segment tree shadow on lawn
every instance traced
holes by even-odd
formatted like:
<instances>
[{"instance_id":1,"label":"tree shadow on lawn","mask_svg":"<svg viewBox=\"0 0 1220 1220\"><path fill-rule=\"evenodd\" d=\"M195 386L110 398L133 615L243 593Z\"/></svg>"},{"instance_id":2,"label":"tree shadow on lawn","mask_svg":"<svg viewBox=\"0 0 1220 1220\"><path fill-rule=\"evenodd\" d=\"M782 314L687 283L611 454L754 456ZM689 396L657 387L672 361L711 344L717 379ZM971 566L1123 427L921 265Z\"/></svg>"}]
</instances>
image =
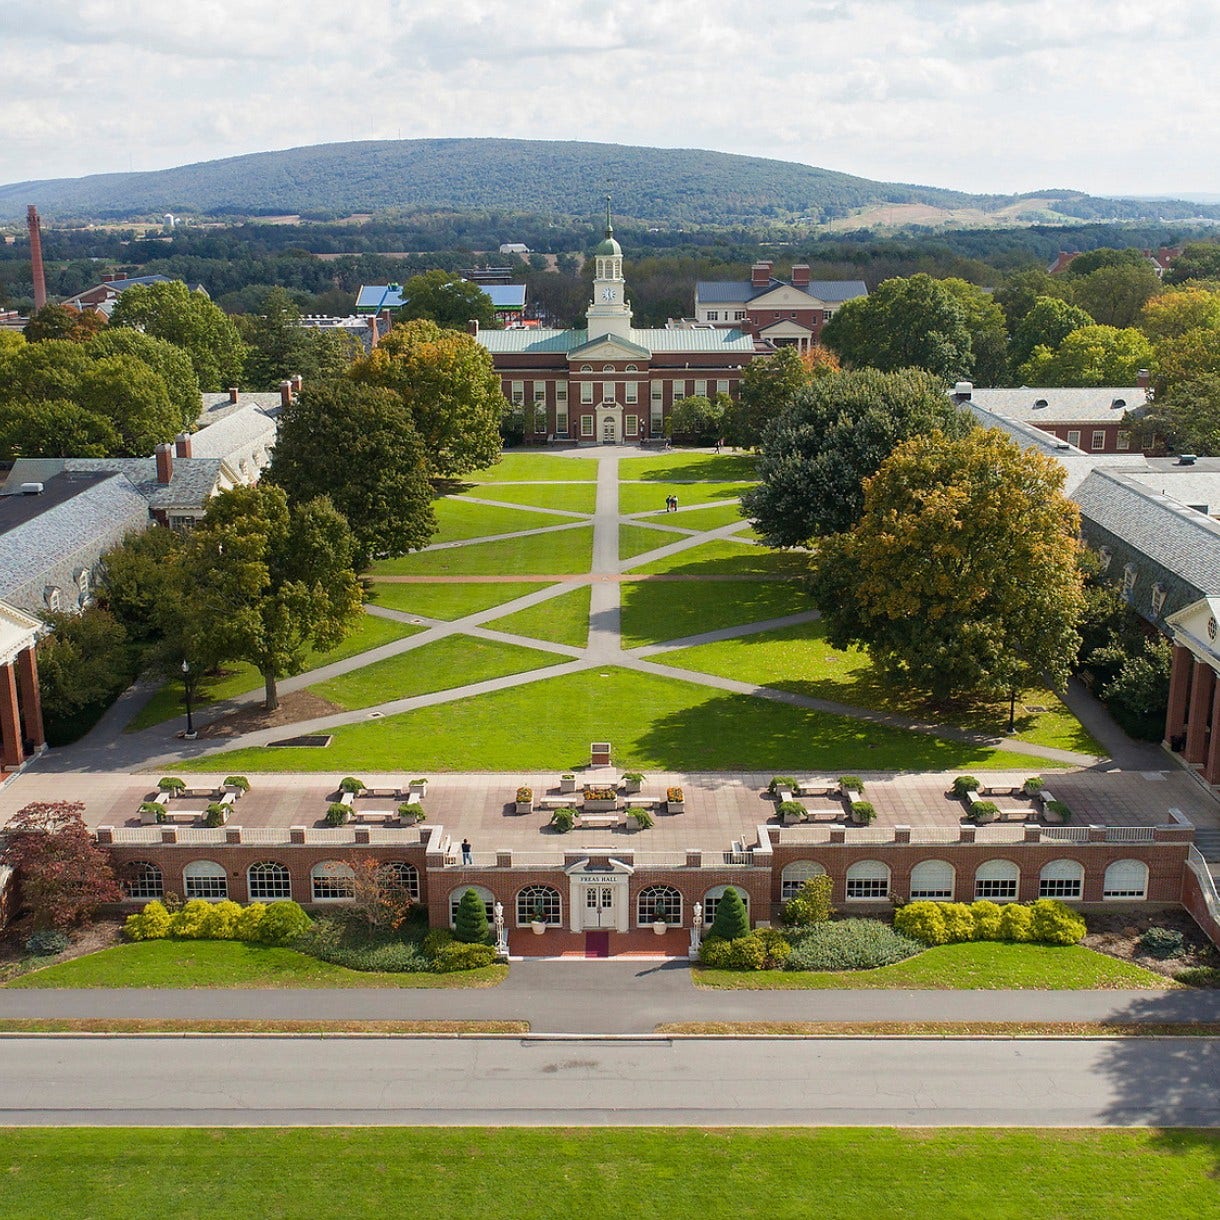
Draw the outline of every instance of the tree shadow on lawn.
<instances>
[{"instance_id":1,"label":"tree shadow on lawn","mask_svg":"<svg viewBox=\"0 0 1220 1220\"><path fill-rule=\"evenodd\" d=\"M780 704L746 695L722 694L690 707L659 715L641 730L631 750L633 757L650 760L662 769L677 771L782 771L789 769L844 772L852 769L886 771L943 771L981 761L991 748L971 745Z\"/></svg>"},{"instance_id":2,"label":"tree shadow on lawn","mask_svg":"<svg viewBox=\"0 0 1220 1220\"><path fill-rule=\"evenodd\" d=\"M663 465L627 476L626 481L652 482L667 482L690 481L717 482L757 481L756 458L744 454L716 455L690 454L682 461L666 461Z\"/></svg>"},{"instance_id":3,"label":"tree shadow on lawn","mask_svg":"<svg viewBox=\"0 0 1220 1220\"><path fill-rule=\"evenodd\" d=\"M680 575L692 578L704 578L729 575L757 579L804 578L808 575L807 557L794 553L780 553L727 540L729 545L741 548L739 552L703 557L696 556L697 547L686 553L681 552L662 562L664 571L653 571L653 564L648 564L626 574L632 576L663 575ZM714 541L699 546L716 547L718 543Z\"/></svg>"}]
</instances>

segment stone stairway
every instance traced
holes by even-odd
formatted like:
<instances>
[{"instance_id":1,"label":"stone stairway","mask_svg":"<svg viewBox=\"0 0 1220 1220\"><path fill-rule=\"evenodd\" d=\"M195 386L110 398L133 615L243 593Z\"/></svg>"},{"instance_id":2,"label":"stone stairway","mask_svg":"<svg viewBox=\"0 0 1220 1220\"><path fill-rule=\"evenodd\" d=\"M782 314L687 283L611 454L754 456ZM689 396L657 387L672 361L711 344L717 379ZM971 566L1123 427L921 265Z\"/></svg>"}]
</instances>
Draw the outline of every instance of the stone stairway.
<instances>
[{"instance_id":1,"label":"stone stairway","mask_svg":"<svg viewBox=\"0 0 1220 1220\"><path fill-rule=\"evenodd\" d=\"M1220 829L1208 828L1197 828L1195 832L1195 845L1206 860L1210 863L1220 864Z\"/></svg>"}]
</instances>

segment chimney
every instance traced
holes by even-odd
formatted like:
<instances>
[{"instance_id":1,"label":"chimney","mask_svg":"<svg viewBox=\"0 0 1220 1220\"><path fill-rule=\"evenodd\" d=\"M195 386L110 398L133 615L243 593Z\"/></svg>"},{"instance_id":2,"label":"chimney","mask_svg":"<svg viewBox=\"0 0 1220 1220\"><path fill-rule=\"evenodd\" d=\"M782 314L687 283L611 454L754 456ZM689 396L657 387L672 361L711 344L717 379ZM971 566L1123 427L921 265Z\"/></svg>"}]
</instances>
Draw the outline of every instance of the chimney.
<instances>
[{"instance_id":1,"label":"chimney","mask_svg":"<svg viewBox=\"0 0 1220 1220\"><path fill-rule=\"evenodd\" d=\"M751 287L756 288L764 288L769 284L771 277L772 261L760 261L753 264L751 271Z\"/></svg>"},{"instance_id":2,"label":"chimney","mask_svg":"<svg viewBox=\"0 0 1220 1220\"><path fill-rule=\"evenodd\" d=\"M174 456L178 458L189 459L192 457L192 440L189 434L181 432L175 437L174 448Z\"/></svg>"},{"instance_id":3,"label":"chimney","mask_svg":"<svg viewBox=\"0 0 1220 1220\"><path fill-rule=\"evenodd\" d=\"M288 380L284 380L280 383L281 405L288 408L292 402L292 383Z\"/></svg>"},{"instance_id":4,"label":"chimney","mask_svg":"<svg viewBox=\"0 0 1220 1220\"><path fill-rule=\"evenodd\" d=\"M477 337L479 333L479 323L477 319L470 319L467 324L467 333L472 336Z\"/></svg>"},{"instance_id":5,"label":"chimney","mask_svg":"<svg viewBox=\"0 0 1220 1220\"><path fill-rule=\"evenodd\" d=\"M376 315L372 315L367 318L370 336L370 349L375 349L378 345L380 338L378 323L378 319Z\"/></svg>"},{"instance_id":6,"label":"chimney","mask_svg":"<svg viewBox=\"0 0 1220 1220\"><path fill-rule=\"evenodd\" d=\"M40 218L35 205L27 205L27 223L29 236L35 312L45 307L47 300L46 284L41 241Z\"/></svg>"},{"instance_id":7,"label":"chimney","mask_svg":"<svg viewBox=\"0 0 1220 1220\"><path fill-rule=\"evenodd\" d=\"M124 278L122 274L115 272L109 272L103 274L101 278L101 283L113 283Z\"/></svg>"},{"instance_id":8,"label":"chimney","mask_svg":"<svg viewBox=\"0 0 1220 1220\"><path fill-rule=\"evenodd\" d=\"M1137 373L1136 382L1137 386L1145 390L1149 389L1150 383L1150 374L1149 370L1145 368L1140 368Z\"/></svg>"},{"instance_id":9,"label":"chimney","mask_svg":"<svg viewBox=\"0 0 1220 1220\"><path fill-rule=\"evenodd\" d=\"M158 483L164 486L171 484L173 473L173 447L167 443L157 444L155 451L157 478Z\"/></svg>"},{"instance_id":10,"label":"chimney","mask_svg":"<svg viewBox=\"0 0 1220 1220\"><path fill-rule=\"evenodd\" d=\"M294 394L300 394L303 384L303 379L301 374L297 373L290 380L291 389Z\"/></svg>"},{"instance_id":11,"label":"chimney","mask_svg":"<svg viewBox=\"0 0 1220 1220\"><path fill-rule=\"evenodd\" d=\"M810 267L806 264L799 264L792 267L792 278L791 282L794 287L803 288L807 288L810 283Z\"/></svg>"},{"instance_id":12,"label":"chimney","mask_svg":"<svg viewBox=\"0 0 1220 1220\"><path fill-rule=\"evenodd\" d=\"M953 392L953 402L960 403L972 401L973 385L970 381L960 381L955 384Z\"/></svg>"},{"instance_id":13,"label":"chimney","mask_svg":"<svg viewBox=\"0 0 1220 1220\"><path fill-rule=\"evenodd\" d=\"M237 404L239 400L239 387L230 387L228 390L229 402L232 404Z\"/></svg>"}]
</instances>

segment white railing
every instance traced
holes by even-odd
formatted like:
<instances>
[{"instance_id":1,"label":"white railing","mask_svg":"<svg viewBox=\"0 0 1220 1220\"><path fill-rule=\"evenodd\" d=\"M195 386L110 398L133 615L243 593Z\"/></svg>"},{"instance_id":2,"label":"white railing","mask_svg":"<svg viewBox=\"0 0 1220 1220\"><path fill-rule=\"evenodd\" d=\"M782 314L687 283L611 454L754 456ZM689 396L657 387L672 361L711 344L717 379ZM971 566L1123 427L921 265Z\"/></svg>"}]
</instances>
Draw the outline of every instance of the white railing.
<instances>
[{"instance_id":1,"label":"white railing","mask_svg":"<svg viewBox=\"0 0 1220 1220\"><path fill-rule=\"evenodd\" d=\"M1090 826L1077 826L1073 827L1042 827L1041 834L1043 839L1077 843L1087 843L1089 840Z\"/></svg>"},{"instance_id":2,"label":"white railing","mask_svg":"<svg viewBox=\"0 0 1220 1220\"><path fill-rule=\"evenodd\" d=\"M1154 842L1156 837L1156 830L1152 827L1106 827L1105 834L1105 842L1116 843L1147 843Z\"/></svg>"},{"instance_id":3,"label":"white railing","mask_svg":"<svg viewBox=\"0 0 1220 1220\"><path fill-rule=\"evenodd\" d=\"M933 844L946 845L960 842L960 826L933 826L912 828L910 841L914 844Z\"/></svg>"},{"instance_id":4,"label":"white railing","mask_svg":"<svg viewBox=\"0 0 1220 1220\"><path fill-rule=\"evenodd\" d=\"M112 831L112 839L114 843L152 844L161 842L161 836L159 827L115 827Z\"/></svg>"},{"instance_id":5,"label":"white railing","mask_svg":"<svg viewBox=\"0 0 1220 1220\"><path fill-rule=\"evenodd\" d=\"M290 834L287 827L243 827L232 828L240 830L242 844L263 845L286 845L290 843Z\"/></svg>"},{"instance_id":6,"label":"white railing","mask_svg":"<svg viewBox=\"0 0 1220 1220\"><path fill-rule=\"evenodd\" d=\"M800 845L829 843L830 839L831 825L798 825L797 826L781 828L779 839L780 844L789 844Z\"/></svg>"},{"instance_id":7,"label":"white railing","mask_svg":"<svg viewBox=\"0 0 1220 1220\"><path fill-rule=\"evenodd\" d=\"M846 843L882 843L894 841L894 829L890 827L855 827L847 826L846 831Z\"/></svg>"},{"instance_id":8,"label":"white railing","mask_svg":"<svg viewBox=\"0 0 1220 1220\"><path fill-rule=\"evenodd\" d=\"M1220 925L1220 895L1217 891L1215 879L1206 860L1198 849L1192 844L1188 851L1186 864L1197 878L1207 911L1213 922Z\"/></svg>"},{"instance_id":9,"label":"white railing","mask_svg":"<svg viewBox=\"0 0 1220 1220\"><path fill-rule=\"evenodd\" d=\"M226 833L223 827L210 828L206 827L177 827L176 832L177 842L185 844L224 844L226 840Z\"/></svg>"}]
</instances>

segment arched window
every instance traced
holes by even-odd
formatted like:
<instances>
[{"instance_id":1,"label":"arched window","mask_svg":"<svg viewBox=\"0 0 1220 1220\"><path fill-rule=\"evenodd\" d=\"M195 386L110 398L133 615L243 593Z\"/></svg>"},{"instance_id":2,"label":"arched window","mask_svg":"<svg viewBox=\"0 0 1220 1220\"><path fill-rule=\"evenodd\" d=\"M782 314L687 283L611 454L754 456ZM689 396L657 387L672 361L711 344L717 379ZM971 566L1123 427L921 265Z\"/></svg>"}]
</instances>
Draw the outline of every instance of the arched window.
<instances>
[{"instance_id":1,"label":"arched window","mask_svg":"<svg viewBox=\"0 0 1220 1220\"><path fill-rule=\"evenodd\" d=\"M150 900L163 898L164 893L164 882L162 870L155 864L144 861L137 861L127 865L124 886L127 897L132 900Z\"/></svg>"},{"instance_id":2,"label":"arched window","mask_svg":"<svg viewBox=\"0 0 1220 1220\"><path fill-rule=\"evenodd\" d=\"M272 861L254 863L249 867L247 875L249 901L269 901L291 899L291 881L288 868L281 863Z\"/></svg>"},{"instance_id":3,"label":"arched window","mask_svg":"<svg viewBox=\"0 0 1220 1220\"><path fill-rule=\"evenodd\" d=\"M781 876L781 899L786 900L795 896L805 881L816 876L824 875L826 871L822 865L813 860L794 860L783 868Z\"/></svg>"},{"instance_id":4,"label":"arched window","mask_svg":"<svg viewBox=\"0 0 1220 1220\"><path fill-rule=\"evenodd\" d=\"M583 364L580 368L580 373L591 373L593 370L591 364Z\"/></svg>"},{"instance_id":5,"label":"arched window","mask_svg":"<svg viewBox=\"0 0 1220 1220\"><path fill-rule=\"evenodd\" d=\"M681 926L683 917L683 903L682 894L676 888L666 885L654 885L641 890L637 898L637 923L642 926L662 920L672 926Z\"/></svg>"},{"instance_id":6,"label":"arched window","mask_svg":"<svg viewBox=\"0 0 1220 1220\"><path fill-rule=\"evenodd\" d=\"M744 905L748 915L749 909L749 894L739 886L718 885L708 890L703 899L703 912L705 927L709 928L716 916L716 911L720 901L727 889L732 888L736 890Z\"/></svg>"},{"instance_id":7,"label":"arched window","mask_svg":"<svg viewBox=\"0 0 1220 1220\"><path fill-rule=\"evenodd\" d=\"M325 861L314 866L311 870L312 898L314 902L339 902L352 900L354 896L354 873L350 865L337 861Z\"/></svg>"},{"instance_id":8,"label":"arched window","mask_svg":"<svg viewBox=\"0 0 1220 1220\"><path fill-rule=\"evenodd\" d=\"M909 898L913 901L918 900L953 900L955 886L955 870L948 862L939 860L926 860L918 863L911 869Z\"/></svg>"},{"instance_id":9,"label":"arched window","mask_svg":"<svg viewBox=\"0 0 1220 1220\"><path fill-rule=\"evenodd\" d=\"M635 364L627 364L625 367L625 371L629 373L633 373L638 372L638 366Z\"/></svg>"},{"instance_id":10,"label":"arched window","mask_svg":"<svg viewBox=\"0 0 1220 1220\"><path fill-rule=\"evenodd\" d=\"M603 373L613 373L615 370L614 365L608 363L603 365Z\"/></svg>"},{"instance_id":11,"label":"arched window","mask_svg":"<svg viewBox=\"0 0 1220 1220\"><path fill-rule=\"evenodd\" d=\"M551 886L539 885L531 885L522 888L518 893L516 899L516 910L517 926L523 927L534 921L539 920L549 926L562 926L561 898L558 890Z\"/></svg>"},{"instance_id":12,"label":"arched window","mask_svg":"<svg viewBox=\"0 0 1220 1220\"><path fill-rule=\"evenodd\" d=\"M419 900L420 892L418 871L414 865L406 861L396 860L383 863L378 870L379 879L386 888L405 892L414 902Z\"/></svg>"},{"instance_id":13,"label":"arched window","mask_svg":"<svg viewBox=\"0 0 1220 1220\"><path fill-rule=\"evenodd\" d=\"M992 860L986 862L979 867L975 875L975 899L985 899L995 901L1015 900L1018 896L1020 873L1017 864L1007 860Z\"/></svg>"},{"instance_id":14,"label":"arched window","mask_svg":"<svg viewBox=\"0 0 1220 1220\"><path fill-rule=\"evenodd\" d=\"M184 869L184 893L187 900L199 898L211 901L218 901L228 898L226 870L220 865L208 859L189 862Z\"/></svg>"},{"instance_id":15,"label":"arched window","mask_svg":"<svg viewBox=\"0 0 1220 1220\"><path fill-rule=\"evenodd\" d=\"M1077 860L1061 859L1046 863L1040 871L1039 890L1039 897L1059 899L1081 899L1083 890L1084 868Z\"/></svg>"},{"instance_id":16,"label":"arched window","mask_svg":"<svg viewBox=\"0 0 1220 1220\"><path fill-rule=\"evenodd\" d=\"M456 927L456 916L458 907L467 889L473 889L484 902L487 918L490 924L494 918L494 911L495 899L491 891L481 886L463 886L452 891L449 900L450 928Z\"/></svg>"},{"instance_id":17,"label":"arched window","mask_svg":"<svg viewBox=\"0 0 1220 1220\"><path fill-rule=\"evenodd\" d=\"M1133 901L1147 899L1148 867L1144 861L1129 859L1112 862L1105 870L1103 885L1103 899L1114 901Z\"/></svg>"},{"instance_id":18,"label":"arched window","mask_svg":"<svg viewBox=\"0 0 1220 1220\"><path fill-rule=\"evenodd\" d=\"M857 861L847 869L846 897L850 900L877 900L887 898L889 894L890 876L890 869L884 862L873 860Z\"/></svg>"}]
</instances>

